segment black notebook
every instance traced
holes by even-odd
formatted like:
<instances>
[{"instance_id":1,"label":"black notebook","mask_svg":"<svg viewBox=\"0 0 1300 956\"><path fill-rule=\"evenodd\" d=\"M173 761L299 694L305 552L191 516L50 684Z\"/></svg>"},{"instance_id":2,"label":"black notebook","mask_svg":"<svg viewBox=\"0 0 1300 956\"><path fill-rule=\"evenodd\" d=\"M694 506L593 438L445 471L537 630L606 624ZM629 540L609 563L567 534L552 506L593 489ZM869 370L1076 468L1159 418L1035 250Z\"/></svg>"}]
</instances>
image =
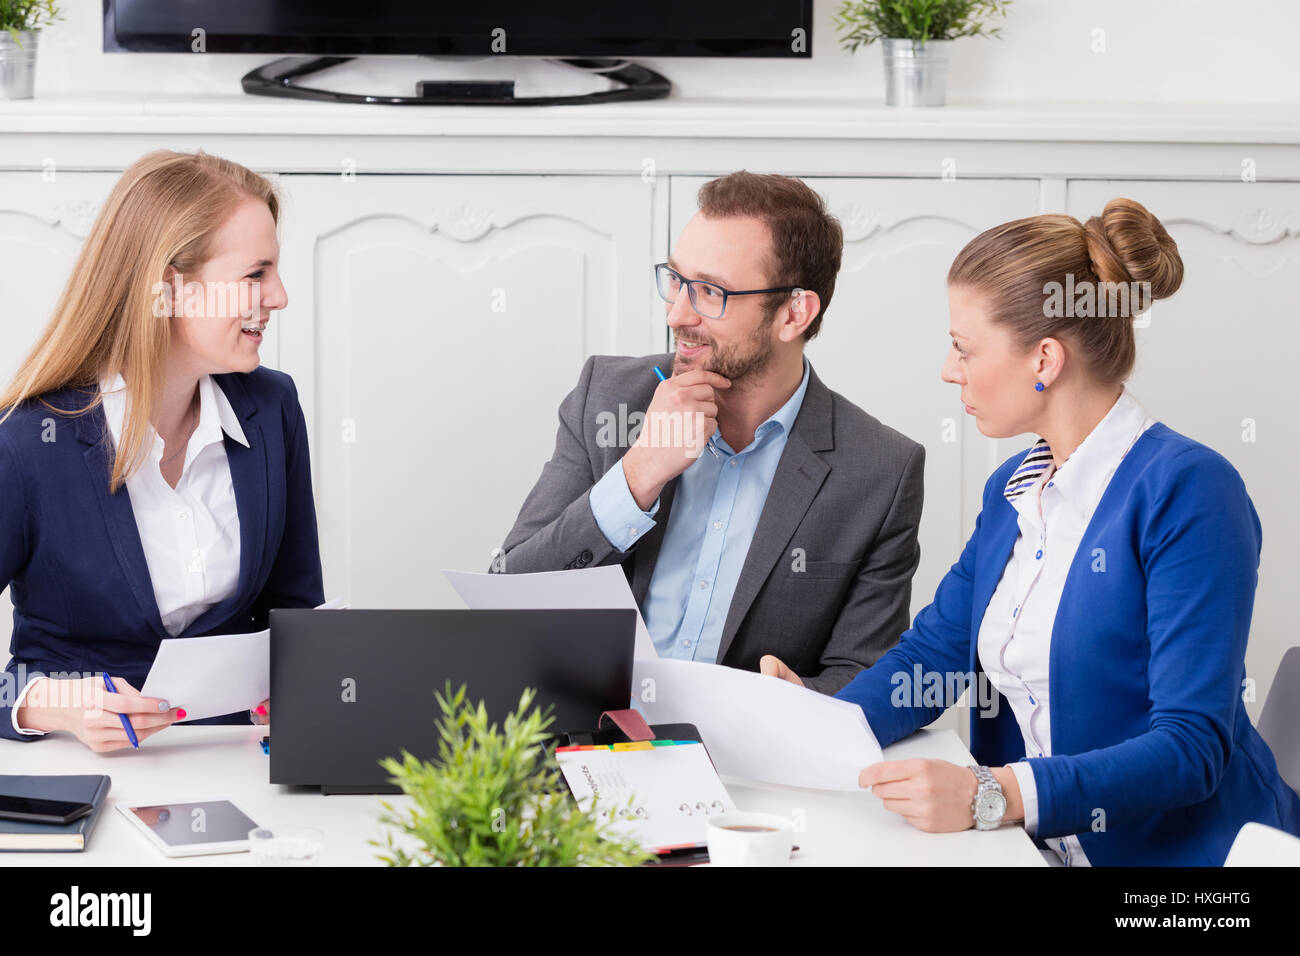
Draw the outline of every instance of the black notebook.
<instances>
[{"instance_id":1,"label":"black notebook","mask_svg":"<svg viewBox=\"0 0 1300 956\"><path fill-rule=\"evenodd\" d=\"M111 778L106 775L0 775L0 794L93 804L94 810L88 815L64 825L46 824L0 819L0 851L37 851L76 852L84 849L103 807L111 785Z\"/></svg>"}]
</instances>

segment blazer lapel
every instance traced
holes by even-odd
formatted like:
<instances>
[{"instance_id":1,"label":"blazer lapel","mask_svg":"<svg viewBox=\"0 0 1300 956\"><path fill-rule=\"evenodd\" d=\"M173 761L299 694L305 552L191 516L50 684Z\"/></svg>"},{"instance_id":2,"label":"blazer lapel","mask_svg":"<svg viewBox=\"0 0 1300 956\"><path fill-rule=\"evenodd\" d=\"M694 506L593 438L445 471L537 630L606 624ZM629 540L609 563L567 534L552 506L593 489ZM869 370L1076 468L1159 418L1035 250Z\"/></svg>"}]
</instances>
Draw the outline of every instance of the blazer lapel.
<instances>
[{"instance_id":1,"label":"blazer lapel","mask_svg":"<svg viewBox=\"0 0 1300 956\"><path fill-rule=\"evenodd\" d=\"M990 601L1010 559L1019 532L1018 515L1013 505L1000 495L993 506L998 509L992 516L985 512L983 518L989 521L978 544L979 549L974 579L972 583L972 604L970 667L972 673L978 672L978 635Z\"/></svg>"},{"instance_id":2,"label":"blazer lapel","mask_svg":"<svg viewBox=\"0 0 1300 956\"><path fill-rule=\"evenodd\" d=\"M162 623L128 490L124 485L115 493L109 492L114 450L101 404L92 411L76 418L77 439L88 446L83 453L94 495L101 508L113 550L131 592L144 618L160 639L169 637Z\"/></svg>"},{"instance_id":3,"label":"blazer lapel","mask_svg":"<svg viewBox=\"0 0 1300 956\"><path fill-rule=\"evenodd\" d=\"M634 597L639 607L643 607L655 566L667 527L673 499L680 479L675 477L665 485L660 495L660 506L655 518L655 526L638 542L633 567L631 586Z\"/></svg>"},{"instance_id":4,"label":"blazer lapel","mask_svg":"<svg viewBox=\"0 0 1300 956\"><path fill-rule=\"evenodd\" d=\"M269 472L266 445L261 427L255 420L257 408L240 384L229 375L219 375L212 378L226 395L238 417L249 446L245 446L229 436L224 436L224 443L236 501L240 527L240 566L238 586L232 595L200 615L185 631L184 635L200 634L224 619L251 599L265 558L268 529L267 506L269 490Z\"/></svg>"},{"instance_id":5,"label":"blazer lapel","mask_svg":"<svg viewBox=\"0 0 1300 956\"><path fill-rule=\"evenodd\" d=\"M830 393L810 367L808 388L776 469L735 590L721 637L717 661L723 660L755 598L799 526L831 469L816 453L833 449L833 407Z\"/></svg>"}]
</instances>

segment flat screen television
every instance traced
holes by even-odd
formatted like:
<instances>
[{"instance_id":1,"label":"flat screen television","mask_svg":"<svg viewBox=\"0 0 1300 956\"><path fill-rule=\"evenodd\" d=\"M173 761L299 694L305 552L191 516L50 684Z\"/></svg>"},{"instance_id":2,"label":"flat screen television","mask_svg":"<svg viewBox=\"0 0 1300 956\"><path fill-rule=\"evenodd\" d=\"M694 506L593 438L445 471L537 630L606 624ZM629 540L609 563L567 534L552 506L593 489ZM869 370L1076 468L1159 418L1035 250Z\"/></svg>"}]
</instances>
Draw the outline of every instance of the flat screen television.
<instances>
[{"instance_id":1,"label":"flat screen television","mask_svg":"<svg viewBox=\"0 0 1300 956\"><path fill-rule=\"evenodd\" d=\"M330 56L393 55L476 55L499 54L561 58L698 56L807 57L811 55L812 0L654 0L561 0L549 3L532 0L374 0L358 3L353 0L104 0L104 50L118 52L190 52L195 29L203 29L205 52Z\"/></svg>"}]
</instances>

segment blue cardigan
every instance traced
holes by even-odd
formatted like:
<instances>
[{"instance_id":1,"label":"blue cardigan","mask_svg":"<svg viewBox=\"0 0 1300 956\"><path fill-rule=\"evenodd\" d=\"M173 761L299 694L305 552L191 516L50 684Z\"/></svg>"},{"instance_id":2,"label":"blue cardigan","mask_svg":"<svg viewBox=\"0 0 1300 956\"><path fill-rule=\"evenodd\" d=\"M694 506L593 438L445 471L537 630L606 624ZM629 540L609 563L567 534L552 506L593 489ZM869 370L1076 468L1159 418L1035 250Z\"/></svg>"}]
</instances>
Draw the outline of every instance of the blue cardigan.
<instances>
[{"instance_id":1,"label":"blue cardigan","mask_svg":"<svg viewBox=\"0 0 1300 956\"><path fill-rule=\"evenodd\" d=\"M1158 423L1144 433L1125 456L1091 519L1066 580L1050 641L1051 757L1029 759L1038 793L1039 839L1075 834L1093 865L1221 865L1241 825L1254 820L1300 836L1300 799L1279 776L1274 757L1251 723L1243 705L1244 662L1262 541L1259 521L1239 474L1222 456ZM977 638L984 613L1010 557L1018 532L1017 512L1002 494L1007 480L1026 453L1006 461L985 485L982 511L964 551L897 646L835 695L859 704L883 747L936 720L945 705L912 689L917 669L946 688L949 676L978 674ZM981 710L972 687L971 752L980 764L997 766L1026 758L1020 729L1005 697L997 695L996 717Z\"/></svg>"},{"instance_id":2,"label":"blue cardigan","mask_svg":"<svg viewBox=\"0 0 1300 956\"><path fill-rule=\"evenodd\" d=\"M141 688L161 641L170 637L162 624L127 488L108 493L113 447L101 405L84 415L59 415L37 400L24 403L0 427L0 590L10 585L14 612L10 663L0 678L0 737L30 741L40 737L14 734L12 704L28 679L39 674L107 672ZM240 520L240 569L236 593L199 616L179 637L241 632L265 628L270 607L314 607L324 600L305 421L292 380L287 374L261 367L251 372L213 375L239 419L250 448L226 437L225 444ZM82 409L93 392L67 390L43 396L55 408ZM212 722L249 721L246 713Z\"/></svg>"}]
</instances>

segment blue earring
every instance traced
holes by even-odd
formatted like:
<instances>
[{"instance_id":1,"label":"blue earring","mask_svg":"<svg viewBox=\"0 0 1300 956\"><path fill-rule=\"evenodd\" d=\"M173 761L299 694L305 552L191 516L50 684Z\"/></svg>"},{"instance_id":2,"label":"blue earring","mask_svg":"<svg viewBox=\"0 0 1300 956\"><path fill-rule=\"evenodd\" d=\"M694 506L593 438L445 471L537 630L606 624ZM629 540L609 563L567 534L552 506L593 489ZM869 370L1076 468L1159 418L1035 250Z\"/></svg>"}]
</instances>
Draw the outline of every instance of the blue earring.
<instances>
[{"instance_id":1,"label":"blue earring","mask_svg":"<svg viewBox=\"0 0 1300 956\"><path fill-rule=\"evenodd\" d=\"M1041 382L1037 382L1035 385L1035 391L1039 392L1043 392L1045 385Z\"/></svg>"}]
</instances>

